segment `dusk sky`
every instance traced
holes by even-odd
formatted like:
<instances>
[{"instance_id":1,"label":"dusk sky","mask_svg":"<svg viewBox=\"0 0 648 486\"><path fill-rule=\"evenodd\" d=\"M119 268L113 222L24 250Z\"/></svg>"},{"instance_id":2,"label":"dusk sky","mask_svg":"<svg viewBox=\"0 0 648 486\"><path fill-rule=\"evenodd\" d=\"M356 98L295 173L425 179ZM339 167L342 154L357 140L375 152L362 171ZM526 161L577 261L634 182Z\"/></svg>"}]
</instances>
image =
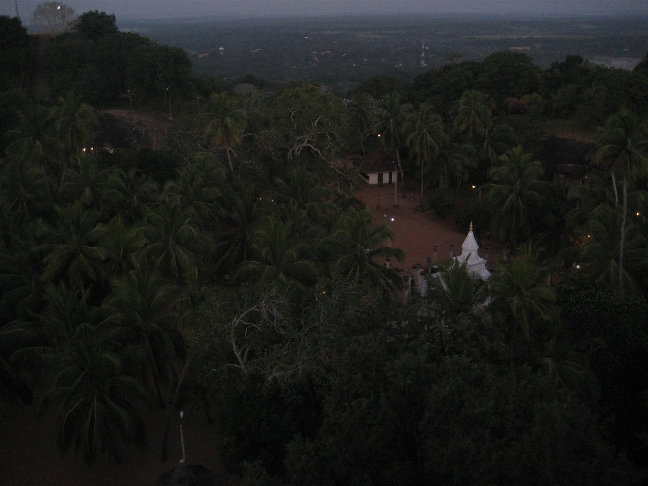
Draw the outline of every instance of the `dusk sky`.
<instances>
[{"instance_id":1,"label":"dusk sky","mask_svg":"<svg viewBox=\"0 0 648 486\"><path fill-rule=\"evenodd\" d=\"M116 14L117 20L165 18L186 18L198 16L229 17L298 16L343 14L362 14L427 13L431 14L448 13L476 13L535 16L540 15L562 16L580 14L605 15L615 14L628 15L648 15L648 0L374 0L69 0L62 2L73 8L78 14L90 10L97 10ZM15 16L15 2L17 1L19 12L24 21L30 18L35 7L42 2L33 0L0 0L0 14Z\"/></svg>"}]
</instances>

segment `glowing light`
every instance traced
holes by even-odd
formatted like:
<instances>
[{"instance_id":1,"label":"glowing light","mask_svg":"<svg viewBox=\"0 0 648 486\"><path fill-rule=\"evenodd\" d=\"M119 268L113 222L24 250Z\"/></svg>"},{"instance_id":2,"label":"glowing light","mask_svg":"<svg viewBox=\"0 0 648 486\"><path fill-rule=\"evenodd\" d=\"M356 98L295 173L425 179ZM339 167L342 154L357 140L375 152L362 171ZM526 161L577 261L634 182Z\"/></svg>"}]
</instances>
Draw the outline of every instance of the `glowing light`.
<instances>
[{"instance_id":1,"label":"glowing light","mask_svg":"<svg viewBox=\"0 0 648 486\"><path fill-rule=\"evenodd\" d=\"M471 188L473 189L476 189L477 186L473 184L472 186L471 184Z\"/></svg>"},{"instance_id":2,"label":"glowing light","mask_svg":"<svg viewBox=\"0 0 648 486\"><path fill-rule=\"evenodd\" d=\"M640 212L638 210L636 213L637 218L638 217L640 216Z\"/></svg>"}]
</instances>

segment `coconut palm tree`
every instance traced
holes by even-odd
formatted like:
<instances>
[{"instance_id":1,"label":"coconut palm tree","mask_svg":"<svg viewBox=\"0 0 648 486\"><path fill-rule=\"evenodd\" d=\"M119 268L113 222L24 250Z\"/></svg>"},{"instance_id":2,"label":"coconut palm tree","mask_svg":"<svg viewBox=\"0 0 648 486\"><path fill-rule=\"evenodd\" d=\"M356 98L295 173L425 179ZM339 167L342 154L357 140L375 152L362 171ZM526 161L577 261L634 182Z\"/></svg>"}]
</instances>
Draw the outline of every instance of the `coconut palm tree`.
<instances>
[{"instance_id":1,"label":"coconut palm tree","mask_svg":"<svg viewBox=\"0 0 648 486\"><path fill-rule=\"evenodd\" d=\"M179 299L175 289L155 271L148 271L143 265L110 282L112 292L107 304L111 311L111 319L116 325L110 337L120 344L120 354L125 357L143 382L153 384L160 406L164 404L162 389L162 384L168 383L172 369L171 360L176 357L184 357L184 348L182 338L174 324L175 305Z\"/></svg>"},{"instance_id":2,"label":"coconut palm tree","mask_svg":"<svg viewBox=\"0 0 648 486\"><path fill-rule=\"evenodd\" d=\"M102 191L102 208L107 215L120 214L125 223L132 224L143 221L151 204L157 200L159 189L157 183L151 178L146 176L140 169L132 168L125 170L118 168L111 171Z\"/></svg>"},{"instance_id":3,"label":"coconut palm tree","mask_svg":"<svg viewBox=\"0 0 648 486\"><path fill-rule=\"evenodd\" d=\"M376 133L379 124L378 119L378 102L365 92L360 92L355 95L350 105L351 121L359 137L362 154L365 155L365 142L369 136Z\"/></svg>"},{"instance_id":4,"label":"coconut palm tree","mask_svg":"<svg viewBox=\"0 0 648 486\"><path fill-rule=\"evenodd\" d=\"M492 127L492 104L486 95L475 90L468 90L463 93L458 102L457 113L453 121L454 125L459 131L459 133L464 134L470 139L477 135L483 135Z\"/></svg>"},{"instance_id":5,"label":"coconut palm tree","mask_svg":"<svg viewBox=\"0 0 648 486\"><path fill-rule=\"evenodd\" d=\"M98 245L105 250L105 262L106 268L109 274L115 277L119 277L125 275L130 270L138 266L137 257L141 252L147 243L143 226L129 226L124 223L120 214L106 224L99 223L97 229L99 233Z\"/></svg>"},{"instance_id":6,"label":"coconut palm tree","mask_svg":"<svg viewBox=\"0 0 648 486\"><path fill-rule=\"evenodd\" d=\"M124 443L134 443L143 448L146 441L144 423L138 412L142 404L147 402L148 392L141 382L129 374L123 360L102 341L103 336L91 327L79 332L75 339L70 341L67 349L48 362L51 377L50 385L43 396L46 401L60 405L58 442L65 452L72 446L76 454L81 453L87 462L93 462L99 454L105 453L120 461L120 451Z\"/></svg>"},{"instance_id":7,"label":"coconut palm tree","mask_svg":"<svg viewBox=\"0 0 648 486\"><path fill-rule=\"evenodd\" d=\"M474 311L480 306L485 306L488 302L488 289L485 281L478 276L470 274L464 261L464 264L453 263L441 272L429 279L429 299L434 307L441 316L451 319L455 318L462 313L470 313Z\"/></svg>"},{"instance_id":8,"label":"coconut palm tree","mask_svg":"<svg viewBox=\"0 0 648 486\"><path fill-rule=\"evenodd\" d=\"M32 313L32 322L17 322L10 328L3 328L1 343L9 338L21 340L20 346L11 353L12 360L23 365L32 364L39 375L35 382L45 387L39 395L41 407L53 406L59 411L59 443L65 451L72 445L76 453L82 453L87 462L92 462L98 454L106 453L119 460L119 451L124 443L134 442L144 446L144 427L137 411L148 395L143 385L129 373L115 350L111 324L105 317L104 309L90 306L88 302L89 292L70 288L63 283L48 285L43 295L43 308L37 313Z\"/></svg>"},{"instance_id":9,"label":"coconut palm tree","mask_svg":"<svg viewBox=\"0 0 648 486\"><path fill-rule=\"evenodd\" d=\"M421 105L418 111L411 120L406 129L408 133L406 143L410 149L410 153L418 159L420 165L421 181L421 193L420 191L421 204L423 204L424 180L424 164L432 162L440 151L443 146L447 143L448 139L445 133L443 121L440 115L435 112L432 104L426 102Z\"/></svg>"},{"instance_id":10,"label":"coconut palm tree","mask_svg":"<svg viewBox=\"0 0 648 486\"><path fill-rule=\"evenodd\" d=\"M445 167L443 171L454 178L455 188L456 193L458 193L464 182L470 180L471 176L478 167L478 157L475 151L475 147L470 143L451 143L441 154L441 159Z\"/></svg>"},{"instance_id":11,"label":"coconut palm tree","mask_svg":"<svg viewBox=\"0 0 648 486\"><path fill-rule=\"evenodd\" d=\"M330 193L327 187L321 181L319 177L311 172L303 166L296 166L289 169L283 178L275 178L275 183L276 191L273 199L278 205L291 204L297 208L303 210L308 218L312 221L318 223L325 223L329 220L328 216L325 212L327 206L326 202L330 199Z\"/></svg>"},{"instance_id":12,"label":"coconut palm tree","mask_svg":"<svg viewBox=\"0 0 648 486\"><path fill-rule=\"evenodd\" d=\"M506 123L496 123L486 130L483 134L481 142L478 151L480 161L483 165L483 169L480 174L481 178L480 183L485 180L488 170L497 163L498 159L502 155L508 150L514 147L519 143L517 135L514 129Z\"/></svg>"},{"instance_id":13,"label":"coconut palm tree","mask_svg":"<svg viewBox=\"0 0 648 486\"><path fill-rule=\"evenodd\" d=\"M46 173L41 166L28 159L23 160L7 160L0 175L0 209L10 221L18 225L22 225L36 217L45 215L51 210L52 200L52 193L51 189L53 181ZM10 230L5 225L5 231Z\"/></svg>"},{"instance_id":14,"label":"coconut palm tree","mask_svg":"<svg viewBox=\"0 0 648 486\"><path fill-rule=\"evenodd\" d=\"M23 234L13 234L9 246L0 241L0 317L0 322L9 322L16 319L28 319L29 313L39 309L41 298L42 285L39 278L42 271L41 257L36 249L37 245L33 232L33 225Z\"/></svg>"},{"instance_id":15,"label":"coconut palm tree","mask_svg":"<svg viewBox=\"0 0 648 486\"><path fill-rule=\"evenodd\" d=\"M577 257L578 269L594 281L603 283L613 289L618 291L619 281L619 274L623 279L623 288L635 290L639 287L631 271L640 267L648 257L648 250L646 250L646 240L636 225L629 221L625 228L625 234L623 239L625 247L624 256L624 267L620 267L618 228L622 216L610 203L602 203L591 212L590 216L584 225L577 231L578 237L577 242L581 248Z\"/></svg>"},{"instance_id":16,"label":"coconut palm tree","mask_svg":"<svg viewBox=\"0 0 648 486\"><path fill-rule=\"evenodd\" d=\"M311 257L312 247L307 240L303 239L294 232L294 221L285 222L276 217L271 217L266 223L256 231L252 248L252 259L243 262L236 274L235 279L240 280L255 276L263 280L279 282L285 285L291 283L299 285L314 283L317 278L318 272L315 260Z\"/></svg>"},{"instance_id":17,"label":"coconut palm tree","mask_svg":"<svg viewBox=\"0 0 648 486\"><path fill-rule=\"evenodd\" d=\"M495 234L504 241L514 246L529 237L533 230L533 213L541 208L543 194L546 189L547 184L539 179L544 171L541 162L531 160L532 155L523 151L522 147L518 146L506 152L500 159L502 165L492 168L489 173L492 182L487 187L487 198L496 209L493 215L492 223Z\"/></svg>"},{"instance_id":18,"label":"coconut palm tree","mask_svg":"<svg viewBox=\"0 0 648 486\"><path fill-rule=\"evenodd\" d=\"M27 323L19 321L14 321L0 325L0 390L4 401L11 397L19 397L24 403L28 403L33 399L32 388L23 373L19 364L14 360L14 354L16 350L28 345L36 339L36 335Z\"/></svg>"},{"instance_id":19,"label":"coconut palm tree","mask_svg":"<svg viewBox=\"0 0 648 486\"><path fill-rule=\"evenodd\" d=\"M69 163L72 156L81 157L82 151L91 149L91 143L94 136L94 128L99 124L94 110L91 106L81 102L79 98L71 91L68 91L58 98L58 103L52 110L51 116L54 121L55 135L57 140L60 145L66 165Z\"/></svg>"},{"instance_id":20,"label":"coconut palm tree","mask_svg":"<svg viewBox=\"0 0 648 486\"><path fill-rule=\"evenodd\" d=\"M223 207L226 203L223 188L226 177L225 169L213 163L208 154L197 154L190 163L181 168L178 172L178 178L166 186L167 192L172 192L180 196L180 203L183 207L190 208L195 214L197 224L205 230L214 230L220 225L220 221L223 216L224 211Z\"/></svg>"},{"instance_id":21,"label":"coconut palm tree","mask_svg":"<svg viewBox=\"0 0 648 486\"><path fill-rule=\"evenodd\" d=\"M106 250L98 244L101 233L98 227L98 215L96 211L85 209L81 202L77 201L70 205L57 207L56 212L58 219L55 227L46 229L46 242L39 247L46 252L43 261L45 266L41 278L45 281L55 281L62 277L76 289L84 288L91 283L101 281L104 277L104 270L103 263L106 257Z\"/></svg>"},{"instance_id":22,"label":"coconut palm tree","mask_svg":"<svg viewBox=\"0 0 648 486\"><path fill-rule=\"evenodd\" d=\"M225 150L231 173L233 174L233 167L231 158L234 153L234 148L242 142L245 126L245 113L240 107L237 99L225 92L220 93L215 93L210 97L205 114L207 118L207 123L205 129L205 134L208 139L210 146L220 148Z\"/></svg>"},{"instance_id":23,"label":"coconut palm tree","mask_svg":"<svg viewBox=\"0 0 648 486\"><path fill-rule=\"evenodd\" d=\"M400 97L397 93L393 93L386 96L381 104L380 121L379 127L381 131L381 139L387 147L389 151L396 159L402 178L404 174L401 164L400 153L401 148L405 140L403 133L403 128L407 119L407 110L405 105L403 105Z\"/></svg>"},{"instance_id":24,"label":"coconut palm tree","mask_svg":"<svg viewBox=\"0 0 648 486\"><path fill-rule=\"evenodd\" d=\"M611 174L615 196L615 200L618 205L618 194L616 184L616 176L620 175L622 179L622 216L619 228L618 287L619 295L624 295L624 278L623 274L626 227L628 211L627 207L628 185L635 175L645 172L648 162L648 126L634 114L627 109L623 109L608 119L597 141L597 150L594 159L606 167Z\"/></svg>"},{"instance_id":25,"label":"coconut palm tree","mask_svg":"<svg viewBox=\"0 0 648 486\"><path fill-rule=\"evenodd\" d=\"M248 259L254 235L260 221L264 213L263 208L263 198L250 186L236 190L232 190L229 199L230 205L224 213L223 227L216 236L216 248L219 253L217 266L220 268L224 263L228 269Z\"/></svg>"},{"instance_id":26,"label":"coconut palm tree","mask_svg":"<svg viewBox=\"0 0 648 486\"><path fill-rule=\"evenodd\" d=\"M92 207L101 211L103 204L101 198L104 188L110 176L111 169L101 169L93 153L84 152L78 157L74 156L70 167L64 170L61 180L61 192L63 196L67 197L69 201L79 201L86 207Z\"/></svg>"},{"instance_id":27,"label":"coconut palm tree","mask_svg":"<svg viewBox=\"0 0 648 486\"><path fill-rule=\"evenodd\" d=\"M196 249L200 248L204 240L203 236L199 231L195 216L190 209L182 206L178 195L167 195L148 211L143 229L147 242L142 254L154 269L174 279L179 284L195 275L198 270L196 256Z\"/></svg>"},{"instance_id":28,"label":"coconut palm tree","mask_svg":"<svg viewBox=\"0 0 648 486\"><path fill-rule=\"evenodd\" d=\"M59 160L62 155L57 143L53 128L53 121L47 109L36 104L31 104L23 111L17 113L18 122L14 128L6 132L5 136L9 141L6 152L10 159L17 160L28 160L35 164L41 165L46 171L52 168Z\"/></svg>"},{"instance_id":29,"label":"coconut palm tree","mask_svg":"<svg viewBox=\"0 0 648 486\"><path fill-rule=\"evenodd\" d=\"M400 277L395 272L384 265L384 259L393 257L399 261L403 261L404 255L402 250L385 245L393 236L391 230L385 225L374 227L371 221L371 214L366 210L358 210L352 209L340 216L336 225L336 229L326 243L330 248L333 258L332 271L345 276L356 283L367 282L376 285L397 288L401 282Z\"/></svg>"},{"instance_id":30,"label":"coconut palm tree","mask_svg":"<svg viewBox=\"0 0 648 486\"><path fill-rule=\"evenodd\" d=\"M492 298L491 309L498 311L504 316L506 326L512 337L521 334L524 339L529 340L533 334L542 331L536 327L544 323L547 327L558 318L558 310L556 304L556 290L546 283L552 267L538 260L537 253L531 245L524 245L509 263L500 265L498 272L489 279L489 284Z\"/></svg>"}]
</instances>

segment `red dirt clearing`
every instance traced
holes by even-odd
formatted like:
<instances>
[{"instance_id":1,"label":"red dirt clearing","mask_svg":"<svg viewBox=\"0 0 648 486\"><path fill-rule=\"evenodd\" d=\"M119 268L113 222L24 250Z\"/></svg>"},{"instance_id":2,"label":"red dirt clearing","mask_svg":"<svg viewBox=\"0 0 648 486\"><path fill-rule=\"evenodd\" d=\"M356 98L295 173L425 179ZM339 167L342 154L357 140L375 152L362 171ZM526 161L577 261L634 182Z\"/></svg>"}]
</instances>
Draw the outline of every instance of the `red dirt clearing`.
<instances>
[{"instance_id":1,"label":"red dirt clearing","mask_svg":"<svg viewBox=\"0 0 648 486\"><path fill-rule=\"evenodd\" d=\"M388 225L394 234L392 247L402 249L405 253L405 259L402 263L392 262L392 268L400 268L407 269L419 262L425 268L427 264L427 257L434 257L433 246L438 245L438 264L443 264L450 258L450 245L454 245L455 256L461 254L461 246L469 229L458 230L453 220L438 217L433 210L419 211L415 210L421 200L418 193L408 190L404 199L400 187L398 197L398 207L394 207L394 185L371 186L367 185L356 193L358 198L362 200L371 212L373 223L377 225L384 223ZM501 245L493 241L481 239L475 234L480 246L480 256L489 260L488 267L495 267L498 259L501 254ZM486 247L490 247L487 256Z\"/></svg>"}]
</instances>

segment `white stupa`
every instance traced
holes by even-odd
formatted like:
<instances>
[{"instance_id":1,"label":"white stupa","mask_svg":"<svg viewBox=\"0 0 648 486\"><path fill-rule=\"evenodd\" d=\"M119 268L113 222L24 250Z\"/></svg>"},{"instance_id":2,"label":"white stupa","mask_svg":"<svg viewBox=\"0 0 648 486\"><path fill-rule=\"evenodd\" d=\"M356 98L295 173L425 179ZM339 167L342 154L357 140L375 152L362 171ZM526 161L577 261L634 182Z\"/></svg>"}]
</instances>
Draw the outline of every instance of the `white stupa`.
<instances>
[{"instance_id":1,"label":"white stupa","mask_svg":"<svg viewBox=\"0 0 648 486\"><path fill-rule=\"evenodd\" d=\"M456 263L460 265L465 264L468 271L473 275L477 275L483 279L488 279L491 275L486 266L487 261L479 256L478 252L479 248L473 232L472 221L470 224L468 233L462 245L462 251L460 255L453 258Z\"/></svg>"}]
</instances>

